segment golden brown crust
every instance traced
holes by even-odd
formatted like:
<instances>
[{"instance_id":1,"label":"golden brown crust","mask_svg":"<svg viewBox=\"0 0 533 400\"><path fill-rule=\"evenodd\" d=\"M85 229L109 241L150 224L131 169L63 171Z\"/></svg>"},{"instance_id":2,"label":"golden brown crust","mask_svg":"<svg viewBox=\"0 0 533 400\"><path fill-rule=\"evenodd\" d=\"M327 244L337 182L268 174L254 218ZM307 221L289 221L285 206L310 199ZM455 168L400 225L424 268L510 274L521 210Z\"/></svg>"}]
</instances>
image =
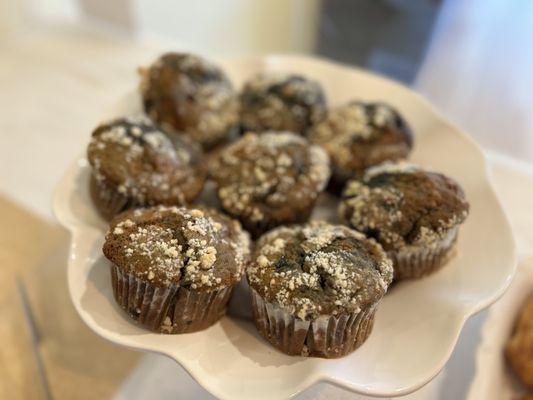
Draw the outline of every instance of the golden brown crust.
<instances>
[{"instance_id":1,"label":"golden brown crust","mask_svg":"<svg viewBox=\"0 0 533 400\"><path fill-rule=\"evenodd\" d=\"M264 235L257 241L252 261L246 271L249 284L266 301L277 305L302 320L314 319L321 315L328 316L355 313L370 309L383 297L392 279L392 264L378 243L360 233L343 226L314 221L308 224L277 228Z\"/></svg>"}]
</instances>

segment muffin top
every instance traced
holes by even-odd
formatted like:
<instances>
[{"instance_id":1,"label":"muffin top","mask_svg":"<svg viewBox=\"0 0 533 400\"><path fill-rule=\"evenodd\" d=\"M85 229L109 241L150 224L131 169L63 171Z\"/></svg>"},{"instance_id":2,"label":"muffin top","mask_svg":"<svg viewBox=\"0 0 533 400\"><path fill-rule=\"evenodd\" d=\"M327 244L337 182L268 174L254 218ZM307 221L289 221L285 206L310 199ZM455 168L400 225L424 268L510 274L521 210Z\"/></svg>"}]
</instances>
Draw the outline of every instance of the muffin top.
<instances>
[{"instance_id":1,"label":"muffin top","mask_svg":"<svg viewBox=\"0 0 533 400\"><path fill-rule=\"evenodd\" d=\"M417 166L405 163L393 164L389 163L371 168L365 173L362 180L352 180L347 183L339 210L341 217L352 227L376 239L386 251L407 246L434 246L454 228L465 220L468 214L469 206L462 189L454 180L440 173L427 171Z\"/></svg>"},{"instance_id":2,"label":"muffin top","mask_svg":"<svg viewBox=\"0 0 533 400\"><path fill-rule=\"evenodd\" d=\"M321 315L336 315L346 313L356 313L373 306L382 298L392 280L392 263L379 245L372 239L368 239L362 234L346 227L316 221L307 224L276 228L262 236L257 243L251 262L246 272L250 286L269 302L275 303L302 320L314 319Z\"/></svg>"},{"instance_id":3,"label":"muffin top","mask_svg":"<svg viewBox=\"0 0 533 400\"><path fill-rule=\"evenodd\" d=\"M298 133L305 133L310 127L325 117L326 113L326 102L324 93L319 83L296 74L276 73L260 73L245 83L240 97L241 103L241 122L245 130L260 132L269 130L282 131L290 131Z\"/></svg>"},{"instance_id":4,"label":"muffin top","mask_svg":"<svg viewBox=\"0 0 533 400\"><path fill-rule=\"evenodd\" d=\"M152 208L132 210L124 213L114 219L106 235L103 250L104 255L113 263L127 273L131 274L158 287L177 285L197 290L209 291L236 283L241 279L249 254L250 241L247 233L242 230L239 223L220 213L210 209L191 209L180 207L157 206Z\"/></svg>"},{"instance_id":5,"label":"muffin top","mask_svg":"<svg viewBox=\"0 0 533 400\"><path fill-rule=\"evenodd\" d=\"M238 124L238 101L228 77L219 67L204 59L194 55L182 53L168 53L163 55L147 69L141 69L141 83L140 88L146 113L166 130L173 132L186 134L205 147L210 147L225 139Z\"/></svg>"},{"instance_id":6,"label":"muffin top","mask_svg":"<svg viewBox=\"0 0 533 400\"><path fill-rule=\"evenodd\" d=\"M272 210L315 199L325 186L329 177L329 163L327 154L318 146L310 145L305 138L289 132L268 132L261 134L249 133L225 149L214 163L211 173L218 187L218 194L224 208L236 215L245 215L254 221L260 221Z\"/></svg>"},{"instance_id":7,"label":"muffin top","mask_svg":"<svg viewBox=\"0 0 533 400\"><path fill-rule=\"evenodd\" d=\"M327 118L313 127L309 133L309 138L312 142L323 146L330 156L335 172L344 175L346 179L356 173L361 173L368 167L382 163L388 160L393 161L406 158L412 147L412 136L410 128L398 112L388 105L380 103L364 103L357 100L329 111Z\"/></svg>"},{"instance_id":8,"label":"muffin top","mask_svg":"<svg viewBox=\"0 0 533 400\"><path fill-rule=\"evenodd\" d=\"M88 159L93 169L93 175L98 182L116 189L119 193L135 199L137 203L150 205L161 204L182 204L192 201L202 189L208 170L201 164L201 150L185 138L170 138L151 123L146 117L131 117L118 119L101 125L93 132L87 153Z\"/></svg>"}]
</instances>

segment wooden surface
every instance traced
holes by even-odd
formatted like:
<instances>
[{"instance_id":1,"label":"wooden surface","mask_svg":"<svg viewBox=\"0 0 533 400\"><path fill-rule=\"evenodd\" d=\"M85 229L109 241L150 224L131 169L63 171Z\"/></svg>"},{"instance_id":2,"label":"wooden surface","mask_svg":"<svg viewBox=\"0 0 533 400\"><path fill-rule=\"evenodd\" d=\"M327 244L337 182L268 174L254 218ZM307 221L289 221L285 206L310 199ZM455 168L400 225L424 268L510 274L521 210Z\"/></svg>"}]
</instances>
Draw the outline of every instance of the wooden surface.
<instances>
[{"instance_id":1,"label":"wooden surface","mask_svg":"<svg viewBox=\"0 0 533 400\"><path fill-rule=\"evenodd\" d=\"M90 331L78 317L69 299L66 278L66 268L68 236L58 225L47 222L10 201L0 197L0 297L0 313L2 320L0 327L0 399L45 399L49 397L56 399L104 399L112 397L120 384L135 366L140 355L132 351L120 348L98 337ZM30 310L25 309L21 291L17 284L17 277L27 293ZM32 333L32 326L29 314L33 316L36 327ZM39 359L42 360L43 372L38 371ZM48 383L50 396L46 396Z\"/></svg>"},{"instance_id":2,"label":"wooden surface","mask_svg":"<svg viewBox=\"0 0 533 400\"><path fill-rule=\"evenodd\" d=\"M12 202L0 196L0 262L2 266L0 274L0 313L2 320L0 327L0 399L47 399L45 387L47 381L51 397L55 399L103 399L112 397L118 386L134 367L140 354L116 346L94 335L79 318L70 301L67 290L66 269L68 234L55 224L47 222ZM25 288L31 310L25 310L21 293L16 284L17 276ZM35 340L33 344L29 313L33 315L35 326ZM42 360L44 373L40 374L38 367L38 357Z\"/></svg>"}]
</instances>

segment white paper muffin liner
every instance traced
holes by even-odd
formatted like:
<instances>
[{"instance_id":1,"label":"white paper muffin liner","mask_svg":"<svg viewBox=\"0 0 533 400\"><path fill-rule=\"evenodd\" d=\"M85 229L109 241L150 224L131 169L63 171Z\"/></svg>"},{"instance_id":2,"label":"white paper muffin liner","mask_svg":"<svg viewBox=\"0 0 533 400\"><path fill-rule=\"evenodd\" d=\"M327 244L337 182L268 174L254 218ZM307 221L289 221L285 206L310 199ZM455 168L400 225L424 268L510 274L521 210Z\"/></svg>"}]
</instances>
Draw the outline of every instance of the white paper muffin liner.
<instances>
[{"instance_id":1,"label":"white paper muffin liner","mask_svg":"<svg viewBox=\"0 0 533 400\"><path fill-rule=\"evenodd\" d=\"M251 287L252 305L254 322L261 335L274 346L286 354L327 358L335 358L347 355L363 344L370 334L373 326L376 305L357 313L345 314L338 316L322 316L310 321L299 319L275 304L266 301Z\"/></svg>"},{"instance_id":2,"label":"white paper muffin liner","mask_svg":"<svg viewBox=\"0 0 533 400\"><path fill-rule=\"evenodd\" d=\"M455 251L455 246L458 229L455 227L450 229L446 236L439 241L431 245L431 247L414 246L406 247L398 251L390 251L387 253L393 262L394 274L394 280L415 279L428 275L436 271L446 264L448 260L452 257Z\"/></svg>"},{"instance_id":3,"label":"white paper muffin liner","mask_svg":"<svg viewBox=\"0 0 533 400\"><path fill-rule=\"evenodd\" d=\"M211 291L196 291L174 285L166 287L157 287L149 282L145 282L131 274L124 273L118 266L112 264L111 269L112 286L115 299L119 306L127 312L129 316L143 326L155 332L173 334L195 332L209 327L221 318L226 312L227 306L233 290L234 285Z\"/></svg>"}]
</instances>

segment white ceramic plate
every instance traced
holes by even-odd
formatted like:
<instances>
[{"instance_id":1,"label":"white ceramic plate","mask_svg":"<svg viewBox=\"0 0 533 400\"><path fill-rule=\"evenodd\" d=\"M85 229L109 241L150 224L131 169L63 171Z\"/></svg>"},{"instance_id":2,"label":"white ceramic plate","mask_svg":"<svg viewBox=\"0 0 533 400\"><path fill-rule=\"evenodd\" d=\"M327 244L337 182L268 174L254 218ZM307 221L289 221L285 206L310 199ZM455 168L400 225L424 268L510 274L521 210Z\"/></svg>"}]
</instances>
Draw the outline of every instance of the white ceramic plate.
<instances>
[{"instance_id":1,"label":"white ceramic plate","mask_svg":"<svg viewBox=\"0 0 533 400\"><path fill-rule=\"evenodd\" d=\"M116 305L113 299L107 263L100 254L105 223L96 215L88 194L89 170L83 158L76 162L61 181L55 195L54 206L57 217L72 233L68 272L69 288L73 302L82 319L99 335L115 343L136 349L164 354L176 360L202 385L217 397L229 399L278 399L290 397L319 381L326 381L363 394L393 397L411 392L430 381L441 369L451 354L465 319L494 302L507 288L515 268L514 244L507 220L489 182L483 154L472 140L445 120L422 98L404 86L366 72L318 59L299 56L272 56L257 58L236 59L221 62L236 85L240 86L244 79L261 70L279 70L299 72L322 82L332 106L355 98L386 101L397 107L412 125L415 135L415 148L411 161L439 170L456 178L464 188L471 205L471 214L461 230L458 245L458 255L441 271L422 280L402 283L393 288L380 305L372 335L362 347L349 356L336 360L290 357L278 352L261 339L250 321L246 288L242 286L233 299L229 315L207 330L192 334L171 336L155 334L136 326ZM134 113L139 107L139 97L132 93L116 105L108 116ZM317 213L329 211L320 206ZM323 202L332 201L326 197Z\"/></svg>"},{"instance_id":2,"label":"white ceramic plate","mask_svg":"<svg viewBox=\"0 0 533 400\"><path fill-rule=\"evenodd\" d=\"M477 351L476 360L476 373L468 394L468 400L513 400L519 398L520 394L524 392L524 388L511 371L504 357L504 349L507 341L510 337L521 307L526 299L533 291L533 256L521 264L514 280L509 289L501 299L490 310L482 329L482 339Z\"/></svg>"}]
</instances>

